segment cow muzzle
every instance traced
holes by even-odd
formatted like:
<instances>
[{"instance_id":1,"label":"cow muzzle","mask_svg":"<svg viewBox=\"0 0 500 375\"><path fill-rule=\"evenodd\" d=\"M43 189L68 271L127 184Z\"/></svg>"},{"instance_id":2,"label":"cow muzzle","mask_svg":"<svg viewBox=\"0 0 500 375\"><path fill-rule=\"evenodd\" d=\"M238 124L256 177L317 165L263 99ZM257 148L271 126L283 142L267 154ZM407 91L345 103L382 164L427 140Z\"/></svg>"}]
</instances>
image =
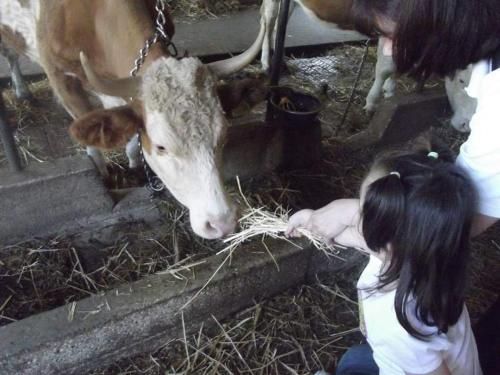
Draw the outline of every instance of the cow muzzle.
<instances>
[{"instance_id":1,"label":"cow muzzle","mask_svg":"<svg viewBox=\"0 0 500 375\"><path fill-rule=\"evenodd\" d=\"M206 239L218 239L233 233L236 227L237 221L237 210L231 203L227 210L222 213L214 214L209 213L207 214L199 213L194 210L190 210L190 220L193 231L198 235Z\"/></svg>"}]
</instances>

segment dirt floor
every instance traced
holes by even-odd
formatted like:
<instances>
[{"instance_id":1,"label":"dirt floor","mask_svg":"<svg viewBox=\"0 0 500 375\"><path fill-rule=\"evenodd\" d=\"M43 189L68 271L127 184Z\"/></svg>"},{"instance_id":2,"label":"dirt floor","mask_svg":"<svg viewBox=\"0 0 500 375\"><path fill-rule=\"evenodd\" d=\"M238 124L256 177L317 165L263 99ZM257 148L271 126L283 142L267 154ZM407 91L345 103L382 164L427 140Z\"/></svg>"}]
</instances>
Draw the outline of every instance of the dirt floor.
<instances>
[{"instance_id":1,"label":"dirt floor","mask_svg":"<svg viewBox=\"0 0 500 375\"><path fill-rule=\"evenodd\" d=\"M217 329L201 330L196 334L173 342L158 343L160 350L124 360L91 374L305 374L335 365L345 349L359 340L355 286L362 264L353 264L352 271L319 279L316 283L299 287L266 301L254 301L253 307L217 324ZM90 246L76 243L70 238L55 238L0 249L0 324L6 324L139 278L166 269L180 262L190 262L214 253L222 245L215 241L201 241L190 232L185 210L167 198L163 203L166 221L160 235L145 228L135 228L112 244L95 243ZM343 45L326 52L322 58L292 58L289 62L290 73L282 82L315 93L324 101L325 108L320 117L324 135L322 161L309 169L265 176L242 183L245 193L255 205L265 205L272 209L277 203L293 210L306 207L317 208L336 198L356 196L360 183L376 151L369 148L358 151L349 150L342 143L347 137L365 128L369 118L362 109L371 81L375 58L374 46L370 48L359 86L355 90L351 109L343 124L342 119L365 47L361 45ZM65 132L69 120L50 93L45 80L33 82L30 87L37 100L36 104L16 103L10 91L5 91L10 123L17 126L16 138L23 149L23 159L33 164L66 154L80 153L84 150L70 141ZM474 242L468 303L473 322L487 308L500 288L500 226L495 227ZM109 154L116 181L109 183L121 187L138 183L128 179L123 153ZM435 131L455 152L466 137L444 123ZM400 80L397 88L402 92L408 92L414 86L408 80ZM235 185L229 187L234 197L240 199ZM0 154L0 167L6 165ZM254 67L247 70L250 74L256 71ZM262 105L255 113L263 113ZM442 84L434 81L427 86Z\"/></svg>"}]
</instances>

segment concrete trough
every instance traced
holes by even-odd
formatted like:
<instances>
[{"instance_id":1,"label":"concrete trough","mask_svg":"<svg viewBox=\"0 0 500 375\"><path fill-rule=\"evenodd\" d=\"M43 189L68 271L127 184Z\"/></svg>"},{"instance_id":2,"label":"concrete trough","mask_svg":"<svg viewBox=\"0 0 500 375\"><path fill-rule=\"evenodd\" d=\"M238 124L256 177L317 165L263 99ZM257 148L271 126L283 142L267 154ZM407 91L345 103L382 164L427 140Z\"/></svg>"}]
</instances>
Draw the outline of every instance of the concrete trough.
<instances>
[{"instance_id":1,"label":"concrete trough","mask_svg":"<svg viewBox=\"0 0 500 375\"><path fill-rule=\"evenodd\" d=\"M81 237L99 236L100 231L131 222L153 222L161 219L161 212L149 198L149 194L144 188L134 189L119 202L115 203L109 194L93 164L88 157L73 156L39 164L32 164L20 172L14 173L4 170L0 171L0 240L0 244L7 245L34 238L77 233Z\"/></svg>"},{"instance_id":2,"label":"concrete trough","mask_svg":"<svg viewBox=\"0 0 500 375\"><path fill-rule=\"evenodd\" d=\"M396 96L383 102L374 115L366 130L352 136L346 141L347 145L353 149L358 149L376 144L381 145L390 145L401 144L415 137L432 126L440 125L444 119L448 117L450 110L447 96L443 90L435 89L431 89L400 96Z\"/></svg>"},{"instance_id":3,"label":"concrete trough","mask_svg":"<svg viewBox=\"0 0 500 375\"><path fill-rule=\"evenodd\" d=\"M256 301L272 296L287 289L314 279L317 272L338 272L358 263L363 255L353 250L346 250L343 255L350 259L346 262L331 257L327 258L319 251L309 248L303 250L284 241L268 240L267 244L274 257L273 261L260 241L240 247L232 258L203 289L226 255L214 256L189 271L184 272L186 280L180 280L169 274L154 275L96 296L79 301L73 308L65 306L27 318L0 328L0 374L80 374L142 352L154 350L170 340L183 339L182 316L184 317L187 334L198 331L202 324L206 327L214 323L212 316L220 320L251 305ZM183 309L181 308L196 295L199 295Z\"/></svg>"}]
</instances>

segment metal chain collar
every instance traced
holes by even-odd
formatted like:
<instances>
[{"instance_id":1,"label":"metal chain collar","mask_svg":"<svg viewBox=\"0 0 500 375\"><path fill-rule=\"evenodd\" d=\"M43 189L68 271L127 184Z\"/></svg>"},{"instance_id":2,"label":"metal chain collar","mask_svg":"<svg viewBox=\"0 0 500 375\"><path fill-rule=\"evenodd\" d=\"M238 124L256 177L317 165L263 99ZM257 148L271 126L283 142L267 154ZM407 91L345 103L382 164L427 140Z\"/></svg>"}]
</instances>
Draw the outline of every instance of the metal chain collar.
<instances>
[{"instance_id":1,"label":"metal chain collar","mask_svg":"<svg viewBox=\"0 0 500 375\"><path fill-rule=\"evenodd\" d=\"M176 57L178 54L177 48L168 35L165 30L166 20L165 11L166 7L165 0L156 0L155 11L156 9L157 15L155 25L156 29L154 35L145 41L144 47L139 50L139 54L138 58L134 62L134 68L130 71L130 75L135 77L140 69L143 65L150 51L151 47L155 44L160 41L164 42L171 56Z\"/></svg>"},{"instance_id":2,"label":"metal chain collar","mask_svg":"<svg viewBox=\"0 0 500 375\"><path fill-rule=\"evenodd\" d=\"M138 58L134 62L134 67L130 72L130 76L135 77L144 63L146 58L148 55L152 46L160 41L166 44L167 49L171 56L176 57L178 54L177 48L168 35L165 30L166 20L165 12L166 4L166 0L156 0L155 11L156 9L157 14L155 26L156 30L153 36L146 40L144 47L140 49ZM161 180L151 171L145 159L142 146L140 130L138 130L136 135L140 152L141 160L148 183L147 187L153 194L162 192L165 188L165 186Z\"/></svg>"}]
</instances>

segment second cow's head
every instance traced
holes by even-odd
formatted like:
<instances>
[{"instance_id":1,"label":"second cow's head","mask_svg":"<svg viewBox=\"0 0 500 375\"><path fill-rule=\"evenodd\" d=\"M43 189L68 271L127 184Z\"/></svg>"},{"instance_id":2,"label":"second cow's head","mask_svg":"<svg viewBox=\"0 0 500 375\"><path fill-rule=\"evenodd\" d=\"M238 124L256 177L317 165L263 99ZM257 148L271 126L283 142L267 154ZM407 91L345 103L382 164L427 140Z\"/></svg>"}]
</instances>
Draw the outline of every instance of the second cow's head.
<instances>
[{"instance_id":1,"label":"second cow's head","mask_svg":"<svg viewBox=\"0 0 500 375\"><path fill-rule=\"evenodd\" d=\"M169 57L159 58L146 69L142 77L109 80L98 76L89 65L84 55L81 56L83 68L90 84L97 91L113 96L137 98L128 105L105 110L96 110L77 120L71 125L70 132L82 144L108 149L124 146L135 134L140 133L144 157L151 168L180 203L189 208L191 225L195 233L207 239L219 238L233 231L237 221L235 206L228 197L224 188L220 172L222 151L228 126L225 112L246 99L255 100L256 91L264 93L263 86L255 86L256 81L248 80L246 84L237 83L233 86L217 87L217 77L243 68L256 55L255 46L260 47L258 39L248 51L236 58L205 65L195 58L186 58L179 60ZM220 98L230 99L222 102Z\"/></svg>"}]
</instances>

